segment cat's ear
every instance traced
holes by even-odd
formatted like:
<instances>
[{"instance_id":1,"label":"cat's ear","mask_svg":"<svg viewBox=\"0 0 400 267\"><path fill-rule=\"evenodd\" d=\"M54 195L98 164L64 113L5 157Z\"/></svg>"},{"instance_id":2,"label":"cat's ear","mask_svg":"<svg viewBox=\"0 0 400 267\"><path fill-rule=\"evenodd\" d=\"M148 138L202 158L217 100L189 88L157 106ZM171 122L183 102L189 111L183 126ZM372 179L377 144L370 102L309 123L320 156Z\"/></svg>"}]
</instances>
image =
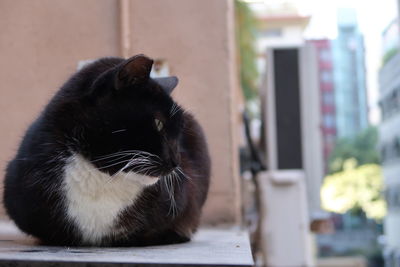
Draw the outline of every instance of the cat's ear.
<instances>
[{"instance_id":1,"label":"cat's ear","mask_svg":"<svg viewBox=\"0 0 400 267\"><path fill-rule=\"evenodd\" d=\"M116 78L116 89L120 89L122 87L136 84L140 84L148 81L153 63L153 60L149 58L142 54L139 54L128 59L118 68Z\"/></svg>"},{"instance_id":2,"label":"cat's ear","mask_svg":"<svg viewBox=\"0 0 400 267\"><path fill-rule=\"evenodd\" d=\"M169 76L171 77L154 78L152 79L156 81L167 94L171 94L173 90L177 85L179 81L177 77L175 76Z\"/></svg>"}]
</instances>

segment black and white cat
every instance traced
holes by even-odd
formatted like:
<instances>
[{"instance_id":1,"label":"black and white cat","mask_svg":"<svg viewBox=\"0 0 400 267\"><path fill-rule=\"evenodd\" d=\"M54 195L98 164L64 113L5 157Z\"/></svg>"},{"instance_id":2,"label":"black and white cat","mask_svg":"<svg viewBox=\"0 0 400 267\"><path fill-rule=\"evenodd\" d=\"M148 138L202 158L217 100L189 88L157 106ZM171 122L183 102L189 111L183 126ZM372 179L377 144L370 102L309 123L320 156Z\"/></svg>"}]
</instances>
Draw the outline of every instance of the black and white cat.
<instances>
[{"instance_id":1,"label":"black and white cat","mask_svg":"<svg viewBox=\"0 0 400 267\"><path fill-rule=\"evenodd\" d=\"M4 202L7 212L21 230L40 239L44 244L74 246L140 246L184 242L189 240L199 224L201 209L206 199L209 185L210 161L205 138L202 129L193 117L174 102L170 94L178 82L176 77L157 78L153 79L149 77L153 61L144 55L138 55L126 60L119 58L102 58L85 67L70 78L57 93L39 116L27 130L16 156L7 166L4 190Z\"/></svg>"}]
</instances>

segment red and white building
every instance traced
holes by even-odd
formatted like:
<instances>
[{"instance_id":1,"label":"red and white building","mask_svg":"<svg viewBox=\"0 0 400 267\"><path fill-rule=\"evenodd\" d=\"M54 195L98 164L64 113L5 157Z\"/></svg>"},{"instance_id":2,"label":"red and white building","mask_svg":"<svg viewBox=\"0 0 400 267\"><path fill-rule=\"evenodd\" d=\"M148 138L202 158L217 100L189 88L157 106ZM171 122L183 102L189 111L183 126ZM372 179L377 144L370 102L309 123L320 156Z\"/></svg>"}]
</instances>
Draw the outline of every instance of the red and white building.
<instances>
[{"instance_id":1,"label":"red and white building","mask_svg":"<svg viewBox=\"0 0 400 267\"><path fill-rule=\"evenodd\" d=\"M336 127L335 96L333 72L334 68L333 63L333 59L331 45L331 41L327 39L319 39L317 40L309 40L306 42L313 44L316 49L316 52L318 64L320 97L321 125L323 151L325 166L325 170L327 170L327 163L330 155L334 147L335 143L337 130Z\"/></svg>"}]
</instances>

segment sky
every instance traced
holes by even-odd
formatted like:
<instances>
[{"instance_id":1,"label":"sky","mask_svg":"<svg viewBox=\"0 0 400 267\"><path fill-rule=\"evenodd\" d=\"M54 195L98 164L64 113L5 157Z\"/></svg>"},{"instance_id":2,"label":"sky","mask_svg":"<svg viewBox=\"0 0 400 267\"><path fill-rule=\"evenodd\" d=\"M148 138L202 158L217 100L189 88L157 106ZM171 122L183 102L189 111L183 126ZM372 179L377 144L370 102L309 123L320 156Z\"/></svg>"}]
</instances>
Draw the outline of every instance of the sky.
<instances>
[{"instance_id":1,"label":"sky","mask_svg":"<svg viewBox=\"0 0 400 267\"><path fill-rule=\"evenodd\" d=\"M311 22L305 32L306 39L327 38L332 39L336 37L337 31L336 10L339 8L355 8L357 13L360 30L363 34L365 39L367 80L368 96L368 102L370 110L370 120L372 124L378 124L380 117L377 105L378 99L378 73L380 66L382 57L381 46L381 35L383 31L397 15L397 0L293 0L289 1L279 0L247 0L250 2L264 2L271 5L287 2L294 4L302 15L311 15Z\"/></svg>"},{"instance_id":2,"label":"sky","mask_svg":"<svg viewBox=\"0 0 400 267\"><path fill-rule=\"evenodd\" d=\"M380 121L379 110L377 104L379 95L378 86L378 74L381 63L382 56L381 43L381 34L386 27L397 15L397 4L396 0L344 0L296 0L294 2L302 14L313 16L305 33L306 38L318 38L322 37L335 38L337 34L336 19L336 14L334 11L340 8L345 7L356 8L360 30L363 34L365 39L367 80L368 95L368 99L370 111L370 120L372 124L376 124Z\"/></svg>"}]
</instances>

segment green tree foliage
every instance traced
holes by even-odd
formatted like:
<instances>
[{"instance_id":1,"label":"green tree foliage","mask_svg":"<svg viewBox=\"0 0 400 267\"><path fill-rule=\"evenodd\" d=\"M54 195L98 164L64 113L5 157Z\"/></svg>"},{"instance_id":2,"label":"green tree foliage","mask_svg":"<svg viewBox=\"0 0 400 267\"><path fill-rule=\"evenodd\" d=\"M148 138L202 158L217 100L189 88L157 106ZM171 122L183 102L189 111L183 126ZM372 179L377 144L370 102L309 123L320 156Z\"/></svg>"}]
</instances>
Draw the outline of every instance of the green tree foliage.
<instances>
[{"instance_id":1,"label":"green tree foliage","mask_svg":"<svg viewBox=\"0 0 400 267\"><path fill-rule=\"evenodd\" d=\"M256 64L257 56L257 52L255 47L257 34L257 20L248 5L240 0L235 0L236 22L236 33L237 53L239 64L241 86L246 100L251 100L257 97L257 84L258 73Z\"/></svg>"},{"instance_id":2,"label":"green tree foliage","mask_svg":"<svg viewBox=\"0 0 400 267\"><path fill-rule=\"evenodd\" d=\"M344 162L348 159L353 158L358 162L358 165L362 165L370 163L378 164L380 160L379 159L379 155L377 149L377 131L376 127L370 127L351 139L339 139L336 143L335 147L330 156L328 164L330 174L342 171Z\"/></svg>"},{"instance_id":3,"label":"green tree foliage","mask_svg":"<svg viewBox=\"0 0 400 267\"><path fill-rule=\"evenodd\" d=\"M334 174L330 175L325 178L321 191L321 199L323 208L329 211L339 213L344 213L351 210L358 209L362 209L368 218L380 220L386 215L386 204L382 196L383 184L381 169L379 165L375 164L366 164L357 167L357 163L355 159L347 159L343 165L343 170Z\"/></svg>"}]
</instances>

